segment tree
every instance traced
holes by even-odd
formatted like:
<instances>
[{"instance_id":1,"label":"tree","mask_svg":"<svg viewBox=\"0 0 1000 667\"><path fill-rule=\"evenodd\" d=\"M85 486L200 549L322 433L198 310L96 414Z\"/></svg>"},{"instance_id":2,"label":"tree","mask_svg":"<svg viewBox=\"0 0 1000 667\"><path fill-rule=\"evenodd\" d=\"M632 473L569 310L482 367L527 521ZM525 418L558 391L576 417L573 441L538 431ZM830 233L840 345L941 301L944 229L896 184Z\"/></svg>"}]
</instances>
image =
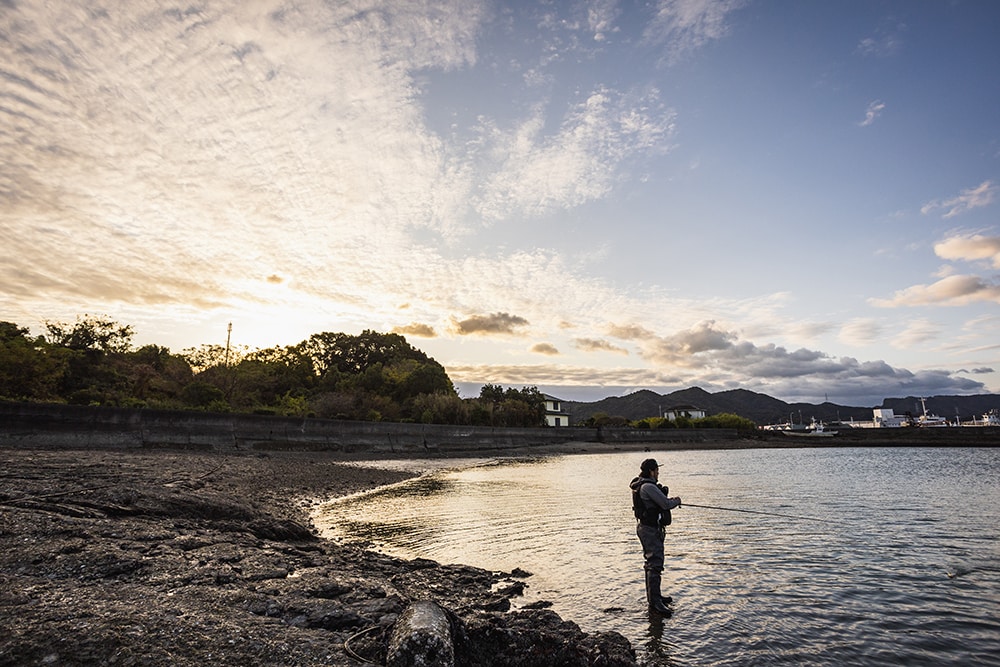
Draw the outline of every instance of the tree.
<instances>
[{"instance_id":1,"label":"tree","mask_svg":"<svg viewBox=\"0 0 1000 667\"><path fill-rule=\"evenodd\" d=\"M377 364L385 365L389 363L405 359L410 359L425 363L432 361L426 354L410 345L403 336L396 334L385 334L366 329L359 335L325 332L313 335L302 344L304 353L311 359L317 374L323 376L334 369L343 373L359 374Z\"/></svg>"},{"instance_id":2,"label":"tree","mask_svg":"<svg viewBox=\"0 0 1000 667\"><path fill-rule=\"evenodd\" d=\"M10 322L0 322L0 397L18 400L56 400L59 396L59 390L66 368L68 350L51 349L41 337L31 338L29 330Z\"/></svg>"},{"instance_id":3,"label":"tree","mask_svg":"<svg viewBox=\"0 0 1000 667\"><path fill-rule=\"evenodd\" d=\"M93 317L86 315L78 318L75 324L46 321L47 343L51 348L65 350L59 358L65 362L58 389L59 395L69 402L77 404L120 404L130 397L128 377L123 373L122 357L131 349L132 327L128 325L121 325L108 317Z\"/></svg>"},{"instance_id":4,"label":"tree","mask_svg":"<svg viewBox=\"0 0 1000 667\"><path fill-rule=\"evenodd\" d=\"M505 388L487 382L481 389L478 401L482 409L474 412L476 423L488 415L488 423L495 426L538 426L544 424L545 404L544 397L536 387L523 387L519 390L512 387Z\"/></svg>"},{"instance_id":5,"label":"tree","mask_svg":"<svg viewBox=\"0 0 1000 667\"><path fill-rule=\"evenodd\" d=\"M468 420L471 409L460 399L443 366L407 343L403 336L366 330L357 336L324 331L295 346L258 349L204 345L173 355L168 348L152 345L132 349L133 328L108 318L84 315L74 323L46 322L46 335L31 339L28 330L9 322L0 322L0 397L24 400L57 400L85 404L178 407L214 410L340 417L381 420L429 420L456 423ZM519 391L508 398L519 400L525 397Z\"/></svg>"},{"instance_id":6,"label":"tree","mask_svg":"<svg viewBox=\"0 0 1000 667\"><path fill-rule=\"evenodd\" d=\"M695 420L694 425L699 428L721 428L734 429L741 432L748 433L753 433L757 431L757 426L755 422L751 420L732 413L721 413L719 414L710 416Z\"/></svg>"},{"instance_id":7,"label":"tree","mask_svg":"<svg viewBox=\"0 0 1000 667\"><path fill-rule=\"evenodd\" d=\"M183 355L172 354L168 348L155 345L147 345L123 356L119 361L122 374L126 376L130 384L129 396L137 405L152 405L158 407L174 407L180 405L181 390L193 380L192 369Z\"/></svg>"},{"instance_id":8,"label":"tree","mask_svg":"<svg viewBox=\"0 0 1000 667\"><path fill-rule=\"evenodd\" d=\"M75 350L98 350L105 353L123 353L131 349L131 342L134 331L130 325L121 325L106 316L96 318L85 314L82 318L78 317L76 323L72 325L64 323L47 321L45 325L48 333L48 342L53 345L69 348Z\"/></svg>"}]
</instances>

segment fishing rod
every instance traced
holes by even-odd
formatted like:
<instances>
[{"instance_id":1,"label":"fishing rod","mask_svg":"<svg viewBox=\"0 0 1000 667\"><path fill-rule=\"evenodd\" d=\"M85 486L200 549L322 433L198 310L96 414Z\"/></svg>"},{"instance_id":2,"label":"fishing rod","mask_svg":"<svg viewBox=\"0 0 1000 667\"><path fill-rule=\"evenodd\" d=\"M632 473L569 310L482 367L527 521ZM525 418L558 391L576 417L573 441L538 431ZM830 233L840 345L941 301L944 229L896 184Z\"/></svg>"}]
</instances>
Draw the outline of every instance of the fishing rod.
<instances>
[{"instance_id":1,"label":"fishing rod","mask_svg":"<svg viewBox=\"0 0 1000 667\"><path fill-rule=\"evenodd\" d=\"M732 508L695 504L686 502L682 502L680 507L693 507L716 510L747 513L766 515L800 520L817 521L828 523L835 522L834 520L803 516L791 515L771 512Z\"/></svg>"}]
</instances>

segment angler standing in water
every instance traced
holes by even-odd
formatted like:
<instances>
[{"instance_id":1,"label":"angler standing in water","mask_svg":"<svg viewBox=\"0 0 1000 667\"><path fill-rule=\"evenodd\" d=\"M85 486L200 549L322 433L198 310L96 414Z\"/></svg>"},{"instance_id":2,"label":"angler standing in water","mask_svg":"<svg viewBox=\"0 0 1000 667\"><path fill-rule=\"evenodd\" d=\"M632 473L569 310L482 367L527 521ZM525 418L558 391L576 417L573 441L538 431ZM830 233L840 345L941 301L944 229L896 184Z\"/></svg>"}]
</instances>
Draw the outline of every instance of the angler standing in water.
<instances>
[{"instance_id":1,"label":"angler standing in water","mask_svg":"<svg viewBox=\"0 0 1000 667\"><path fill-rule=\"evenodd\" d=\"M665 526L671 523L670 510L681 506L681 497L667 498L668 488L658 484L659 466L655 459L646 459L641 464L640 474L629 483L632 493L634 514L637 520L636 532L643 548L646 596L650 611L669 616L671 612L667 605L673 600L670 596L661 596L661 578L664 565L664 550Z\"/></svg>"}]
</instances>

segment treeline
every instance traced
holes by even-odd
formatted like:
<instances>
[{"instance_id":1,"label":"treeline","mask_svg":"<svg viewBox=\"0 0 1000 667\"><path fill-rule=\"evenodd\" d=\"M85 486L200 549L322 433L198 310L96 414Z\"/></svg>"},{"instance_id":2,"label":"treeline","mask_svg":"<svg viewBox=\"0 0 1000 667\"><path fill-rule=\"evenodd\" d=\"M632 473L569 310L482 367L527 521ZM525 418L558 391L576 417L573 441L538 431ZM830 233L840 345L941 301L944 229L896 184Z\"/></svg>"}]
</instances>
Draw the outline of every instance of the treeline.
<instances>
[{"instance_id":1,"label":"treeline","mask_svg":"<svg viewBox=\"0 0 1000 667\"><path fill-rule=\"evenodd\" d=\"M29 330L10 322L0 322L0 398L9 400L166 409L186 409L358 420L505 426L544 425L544 397L534 386L517 389L486 384L478 398L461 399L442 365L408 343L403 336L366 330L359 335L326 332L315 334L295 345L255 350L208 344L175 353L159 345L132 346L133 328L108 318L85 316L73 323L45 322L45 334L32 337Z\"/></svg>"},{"instance_id":2,"label":"treeline","mask_svg":"<svg viewBox=\"0 0 1000 667\"><path fill-rule=\"evenodd\" d=\"M743 433L756 431L757 425L754 421L731 413L722 413L699 418L694 418L679 416L674 420L658 417L649 417L634 421L620 416L612 416L599 411L579 425L595 427L603 426L618 427L628 427L653 430L662 429L683 429L687 428L708 429L734 429Z\"/></svg>"}]
</instances>

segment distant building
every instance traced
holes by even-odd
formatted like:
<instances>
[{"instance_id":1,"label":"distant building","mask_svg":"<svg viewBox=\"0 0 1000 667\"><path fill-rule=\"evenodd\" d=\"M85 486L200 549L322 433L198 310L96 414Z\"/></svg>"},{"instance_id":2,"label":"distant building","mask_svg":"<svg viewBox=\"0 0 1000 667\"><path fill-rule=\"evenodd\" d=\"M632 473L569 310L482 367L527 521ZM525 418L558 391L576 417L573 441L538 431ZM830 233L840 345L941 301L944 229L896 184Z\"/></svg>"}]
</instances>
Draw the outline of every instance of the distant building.
<instances>
[{"instance_id":1,"label":"distant building","mask_svg":"<svg viewBox=\"0 0 1000 667\"><path fill-rule=\"evenodd\" d=\"M906 425L906 417L901 415L895 415L892 409L877 408L873 410L873 426L877 428L897 428Z\"/></svg>"},{"instance_id":2,"label":"distant building","mask_svg":"<svg viewBox=\"0 0 1000 667\"><path fill-rule=\"evenodd\" d=\"M545 401L545 420L547 425L552 426L570 426L570 416L562 410L562 400L553 396L546 394L542 394Z\"/></svg>"},{"instance_id":3,"label":"distant building","mask_svg":"<svg viewBox=\"0 0 1000 667\"><path fill-rule=\"evenodd\" d=\"M688 405L682 405L670 408L664 411L663 418L671 421L675 421L680 417L691 419L697 419L707 417L707 412L703 409Z\"/></svg>"}]
</instances>

